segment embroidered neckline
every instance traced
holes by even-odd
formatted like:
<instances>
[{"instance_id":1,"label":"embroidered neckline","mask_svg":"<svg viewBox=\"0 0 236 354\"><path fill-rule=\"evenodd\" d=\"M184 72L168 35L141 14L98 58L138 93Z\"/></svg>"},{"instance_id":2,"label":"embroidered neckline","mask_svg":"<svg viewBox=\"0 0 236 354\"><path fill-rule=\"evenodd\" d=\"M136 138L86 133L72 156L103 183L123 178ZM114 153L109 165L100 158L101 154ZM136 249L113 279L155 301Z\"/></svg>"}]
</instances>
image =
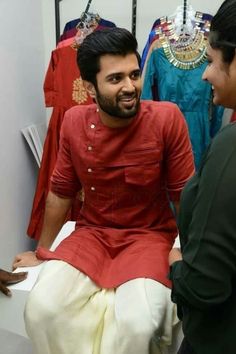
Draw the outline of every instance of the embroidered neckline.
<instances>
[{"instance_id":1,"label":"embroidered neckline","mask_svg":"<svg viewBox=\"0 0 236 354\"><path fill-rule=\"evenodd\" d=\"M188 70L196 68L206 61L206 53L208 42L208 38L210 26L210 15L207 16L200 12L196 12L195 17L195 21L192 34L182 34L178 35L175 30L175 25L174 20L169 19L166 17L160 18L160 23L155 29L156 34L156 38L158 38L166 56L170 63L176 67L184 70ZM207 19L203 18L206 16Z\"/></svg>"},{"instance_id":2,"label":"embroidered neckline","mask_svg":"<svg viewBox=\"0 0 236 354\"><path fill-rule=\"evenodd\" d=\"M163 48L165 54L170 63L176 67L181 69L188 70L196 68L206 61L206 55L207 45L208 41L202 32L197 32L194 37L189 41L181 40L181 36L180 38L172 44L168 38L169 37L163 36L160 37L160 41Z\"/></svg>"}]
</instances>

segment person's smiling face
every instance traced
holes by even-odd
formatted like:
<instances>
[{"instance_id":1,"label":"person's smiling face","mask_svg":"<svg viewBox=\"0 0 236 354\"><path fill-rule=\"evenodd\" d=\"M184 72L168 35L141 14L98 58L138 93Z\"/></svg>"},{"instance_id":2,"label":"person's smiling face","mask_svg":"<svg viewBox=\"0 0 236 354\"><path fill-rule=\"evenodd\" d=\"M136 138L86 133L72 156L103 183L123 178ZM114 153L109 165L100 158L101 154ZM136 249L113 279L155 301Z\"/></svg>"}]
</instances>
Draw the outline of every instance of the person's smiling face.
<instances>
[{"instance_id":1,"label":"person's smiling face","mask_svg":"<svg viewBox=\"0 0 236 354\"><path fill-rule=\"evenodd\" d=\"M229 108L236 109L236 54L233 60L230 64L224 62L223 59L222 53L220 49L213 49L209 44L207 52L208 65L203 74L202 78L207 81L212 85L213 95L213 100L214 104L221 105Z\"/></svg>"},{"instance_id":2,"label":"person's smiling face","mask_svg":"<svg viewBox=\"0 0 236 354\"><path fill-rule=\"evenodd\" d=\"M137 113L139 107L141 90L141 83L140 70L137 58L135 54L129 54L125 56L115 55L105 55L100 58L100 70L96 77L97 85L95 89L96 93L96 100L100 113L104 112L112 118L117 118L126 119L134 117Z\"/></svg>"}]
</instances>

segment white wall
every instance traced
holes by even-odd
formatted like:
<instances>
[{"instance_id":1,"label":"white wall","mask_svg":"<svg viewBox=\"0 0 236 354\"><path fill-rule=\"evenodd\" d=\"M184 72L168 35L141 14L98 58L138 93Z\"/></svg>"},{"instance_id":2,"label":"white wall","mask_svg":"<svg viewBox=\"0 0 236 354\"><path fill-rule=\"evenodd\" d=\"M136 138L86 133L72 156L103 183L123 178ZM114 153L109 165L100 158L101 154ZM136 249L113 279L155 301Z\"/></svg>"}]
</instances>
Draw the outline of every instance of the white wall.
<instances>
[{"instance_id":1,"label":"white wall","mask_svg":"<svg viewBox=\"0 0 236 354\"><path fill-rule=\"evenodd\" d=\"M26 235L26 230L31 208L37 172L37 167L27 146L20 132L21 129L31 123L42 122L46 119L42 91L43 78L45 69L44 56L44 45L42 25L42 10L40 1L24 0L0 0L0 7L0 105L1 109L0 118L1 125L0 132L0 164L1 168L0 179L0 253L0 267L9 267L15 254L29 248L29 239Z\"/></svg>"}]
</instances>

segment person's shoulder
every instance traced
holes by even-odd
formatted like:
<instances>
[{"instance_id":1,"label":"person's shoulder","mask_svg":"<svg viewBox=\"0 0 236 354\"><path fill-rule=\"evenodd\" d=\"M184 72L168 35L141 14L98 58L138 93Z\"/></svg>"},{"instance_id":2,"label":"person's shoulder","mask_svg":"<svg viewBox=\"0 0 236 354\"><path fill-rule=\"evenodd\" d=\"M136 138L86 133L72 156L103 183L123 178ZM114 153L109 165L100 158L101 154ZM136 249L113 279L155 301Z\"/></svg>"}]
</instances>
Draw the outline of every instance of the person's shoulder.
<instances>
[{"instance_id":1,"label":"person's shoulder","mask_svg":"<svg viewBox=\"0 0 236 354\"><path fill-rule=\"evenodd\" d=\"M90 115L95 113L96 111L96 105L94 104L91 104L87 105L77 105L72 107L66 111L64 118L65 119L72 122L72 121L83 120L81 119L86 119L87 116L91 116Z\"/></svg>"},{"instance_id":2,"label":"person's shoulder","mask_svg":"<svg viewBox=\"0 0 236 354\"><path fill-rule=\"evenodd\" d=\"M167 101L160 101L146 100L142 100L141 103L142 107L150 110L161 111L159 112L169 111L167 112L179 110L177 105L175 103Z\"/></svg>"},{"instance_id":3,"label":"person's shoulder","mask_svg":"<svg viewBox=\"0 0 236 354\"><path fill-rule=\"evenodd\" d=\"M232 122L221 128L214 138L212 143L216 143L223 142L221 143L228 142L228 144L231 140L234 144L233 144L236 148L236 144L234 143L236 139L236 122Z\"/></svg>"},{"instance_id":4,"label":"person's shoulder","mask_svg":"<svg viewBox=\"0 0 236 354\"><path fill-rule=\"evenodd\" d=\"M82 105L76 105L68 109L66 112L68 112L72 114L85 113L85 114L90 111L94 111L94 108L96 111L96 104L92 104L94 103L86 105L84 105L80 104Z\"/></svg>"},{"instance_id":5,"label":"person's shoulder","mask_svg":"<svg viewBox=\"0 0 236 354\"><path fill-rule=\"evenodd\" d=\"M183 115L178 107L175 103L167 101L160 101L142 100L141 103L142 111L144 115L150 115L148 116L153 118L152 119L156 120L160 123L166 124L172 122L170 121L175 121L183 120Z\"/></svg>"},{"instance_id":6,"label":"person's shoulder","mask_svg":"<svg viewBox=\"0 0 236 354\"><path fill-rule=\"evenodd\" d=\"M234 135L236 132L236 121L234 122L232 122L222 127L217 135L217 136Z\"/></svg>"},{"instance_id":7,"label":"person's shoulder","mask_svg":"<svg viewBox=\"0 0 236 354\"><path fill-rule=\"evenodd\" d=\"M83 130L83 127L86 127L87 123L89 117L93 116L96 111L96 106L95 104L91 104L89 105L77 105L72 107L65 112L64 116L61 130L62 130L68 134L74 133L74 132L79 130L79 131Z\"/></svg>"},{"instance_id":8,"label":"person's shoulder","mask_svg":"<svg viewBox=\"0 0 236 354\"><path fill-rule=\"evenodd\" d=\"M236 143L235 145L236 137L236 122L227 125L222 128L221 129L215 136L212 140L207 153L206 156L206 161L208 157L215 157L218 161L223 160L221 161L226 161L227 158L233 154L235 157Z\"/></svg>"}]
</instances>

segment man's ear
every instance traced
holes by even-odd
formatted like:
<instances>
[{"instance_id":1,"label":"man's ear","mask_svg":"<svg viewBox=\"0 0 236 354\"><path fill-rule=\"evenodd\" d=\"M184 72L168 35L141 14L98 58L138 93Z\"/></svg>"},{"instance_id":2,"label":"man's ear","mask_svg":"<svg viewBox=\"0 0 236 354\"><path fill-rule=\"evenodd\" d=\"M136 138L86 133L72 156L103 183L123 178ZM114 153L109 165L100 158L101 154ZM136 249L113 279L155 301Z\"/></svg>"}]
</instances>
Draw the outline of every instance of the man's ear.
<instances>
[{"instance_id":1,"label":"man's ear","mask_svg":"<svg viewBox=\"0 0 236 354\"><path fill-rule=\"evenodd\" d=\"M84 86L87 91L92 98L95 99L96 97L96 91L94 86L91 82L84 80Z\"/></svg>"}]
</instances>

